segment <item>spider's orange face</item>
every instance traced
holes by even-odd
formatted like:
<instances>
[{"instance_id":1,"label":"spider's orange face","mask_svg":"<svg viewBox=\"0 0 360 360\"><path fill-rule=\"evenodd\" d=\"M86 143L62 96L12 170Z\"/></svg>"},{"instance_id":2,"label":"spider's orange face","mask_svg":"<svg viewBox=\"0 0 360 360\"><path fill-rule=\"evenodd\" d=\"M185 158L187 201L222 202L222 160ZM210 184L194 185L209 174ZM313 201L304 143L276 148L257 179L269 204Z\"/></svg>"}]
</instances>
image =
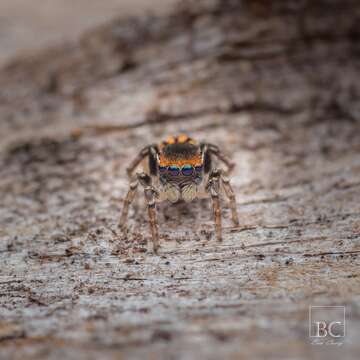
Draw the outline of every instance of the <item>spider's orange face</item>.
<instances>
[{"instance_id":1,"label":"spider's orange face","mask_svg":"<svg viewBox=\"0 0 360 360\"><path fill-rule=\"evenodd\" d=\"M198 143L186 135L181 135L177 137L169 137L167 140L160 144L159 161L159 168L160 178L168 181L175 180L180 178L184 179L188 178L194 179L201 176L203 169L203 157Z\"/></svg>"},{"instance_id":2,"label":"spider's orange face","mask_svg":"<svg viewBox=\"0 0 360 360\"><path fill-rule=\"evenodd\" d=\"M197 142L185 135L181 135L177 137L170 137L159 146L158 163L159 176L161 184L163 185L163 190L168 200L172 202L177 202L180 198L187 202L191 201L196 197L198 186L202 181L203 177L203 156L200 145Z\"/></svg>"}]
</instances>

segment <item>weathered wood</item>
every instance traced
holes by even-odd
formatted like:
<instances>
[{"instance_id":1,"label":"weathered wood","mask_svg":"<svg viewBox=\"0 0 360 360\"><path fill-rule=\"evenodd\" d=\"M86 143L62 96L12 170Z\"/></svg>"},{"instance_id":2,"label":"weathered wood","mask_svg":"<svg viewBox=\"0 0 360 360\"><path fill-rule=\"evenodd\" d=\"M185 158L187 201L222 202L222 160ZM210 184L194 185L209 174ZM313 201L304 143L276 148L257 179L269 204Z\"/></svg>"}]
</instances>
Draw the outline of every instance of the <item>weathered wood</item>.
<instances>
[{"instance_id":1,"label":"weathered wood","mask_svg":"<svg viewBox=\"0 0 360 360\"><path fill-rule=\"evenodd\" d=\"M360 7L357 1L323 1L312 2L198 1L182 7L172 16L115 22L86 36L77 44L51 50L10 64L0 72L0 132L2 136L0 160L0 303L0 358L148 358L250 358L272 357L276 359L358 359L360 351L359 274L360 233L359 36ZM128 240L117 229L121 206L128 186L125 169L140 147L181 131L190 132L192 136L214 142L230 154L237 165L232 180L237 197L240 227L232 227L230 213L224 200L224 241L219 244L214 239L212 216L208 201L198 201L192 206L163 204L159 209L161 248L159 256L146 252L149 233L143 198L130 213L131 231ZM347 333L342 346L312 345L308 333L308 305L346 305Z\"/></svg>"}]
</instances>

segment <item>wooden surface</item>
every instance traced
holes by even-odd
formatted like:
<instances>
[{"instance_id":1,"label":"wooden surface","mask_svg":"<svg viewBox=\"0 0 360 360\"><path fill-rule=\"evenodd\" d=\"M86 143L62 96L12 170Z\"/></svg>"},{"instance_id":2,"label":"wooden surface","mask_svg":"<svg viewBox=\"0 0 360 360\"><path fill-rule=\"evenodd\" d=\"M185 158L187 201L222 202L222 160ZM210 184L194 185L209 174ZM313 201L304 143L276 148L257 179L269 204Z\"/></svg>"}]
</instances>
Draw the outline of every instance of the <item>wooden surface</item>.
<instances>
[{"instance_id":1,"label":"wooden surface","mask_svg":"<svg viewBox=\"0 0 360 360\"><path fill-rule=\"evenodd\" d=\"M0 143L0 359L111 359L115 358L186 359L246 359L250 358L295 359L358 359L360 330L359 264L360 240L359 28L360 8L357 1L284 2L262 2L202 1L180 8L174 16L114 22L85 36L79 43L47 51L13 63L0 71ZM142 198L130 214L131 234L126 240L116 227L128 184L124 169L142 146L181 131L220 145L238 164L231 179L236 192L241 227L233 228L224 200L224 242L219 244L214 239L212 216L208 201L198 201L190 206L162 204L159 208L161 249L159 257L148 251L149 231ZM312 345L308 333L309 305L346 305L346 335L342 345Z\"/></svg>"}]
</instances>

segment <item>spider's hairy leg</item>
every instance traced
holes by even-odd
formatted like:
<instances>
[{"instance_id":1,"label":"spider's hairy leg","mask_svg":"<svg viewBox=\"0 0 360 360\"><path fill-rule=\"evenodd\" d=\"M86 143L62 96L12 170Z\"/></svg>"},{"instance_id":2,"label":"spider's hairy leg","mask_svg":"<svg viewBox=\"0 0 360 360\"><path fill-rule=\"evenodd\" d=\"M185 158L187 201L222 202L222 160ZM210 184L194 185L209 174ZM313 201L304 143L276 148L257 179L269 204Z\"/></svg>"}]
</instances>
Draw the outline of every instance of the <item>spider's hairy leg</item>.
<instances>
[{"instance_id":1,"label":"spider's hairy leg","mask_svg":"<svg viewBox=\"0 0 360 360\"><path fill-rule=\"evenodd\" d=\"M138 185L138 180L136 179L130 183L129 189L127 194L125 198L122 212L119 223L119 227L124 231L126 231L127 227L127 220L129 207L130 205L133 201L135 197L137 191Z\"/></svg>"},{"instance_id":2,"label":"spider's hairy leg","mask_svg":"<svg viewBox=\"0 0 360 360\"><path fill-rule=\"evenodd\" d=\"M160 246L159 243L159 237L157 220L156 211L156 199L159 195L159 192L152 185L151 177L147 173L141 172L143 173L137 173L137 177L139 182L143 186L144 190L145 201L147 206L151 233L154 253L157 253Z\"/></svg>"},{"instance_id":3,"label":"spider's hairy leg","mask_svg":"<svg viewBox=\"0 0 360 360\"><path fill-rule=\"evenodd\" d=\"M140 163L145 157L149 155L149 146L147 146L143 148L133 160L126 169L129 178L130 177L131 177L134 170Z\"/></svg>"},{"instance_id":4,"label":"spider's hairy leg","mask_svg":"<svg viewBox=\"0 0 360 360\"><path fill-rule=\"evenodd\" d=\"M133 172L143 159L147 157L151 157L152 162L154 161L153 158L158 151L156 145L147 145L142 149L129 165L126 170L129 178L131 178Z\"/></svg>"},{"instance_id":5,"label":"spider's hairy leg","mask_svg":"<svg viewBox=\"0 0 360 360\"><path fill-rule=\"evenodd\" d=\"M213 169L209 175L209 178L206 187L206 189L210 195L212 200L214 214L216 238L220 243L222 240L222 227L221 210L219 194L220 192L220 178L221 172L217 169Z\"/></svg>"},{"instance_id":6,"label":"spider's hairy leg","mask_svg":"<svg viewBox=\"0 0 360 360\"><path fill-rule=\"evenodd\" d=\"M206 144L209 152L214 155L220 160L227 166L227 174L228 174L232 171L235 166L235 163L231 161L231 159L222 152L219 147L213 144L209 143Z\"/></svg>"},{"instance_id":7,"label":"spider's hairy leg","mask_svg":"<svg viewBox=\"0 0 360 360\"><path fill-rule=\"evenodd\" d=\"M221 180L225 193L229 200L229 203L232 215L232 220L235 226L239 226L238 211L237 213L236 199L235 194L231 185L230 182L229 178L221 174Z\"/></svg>"}]
</instances>

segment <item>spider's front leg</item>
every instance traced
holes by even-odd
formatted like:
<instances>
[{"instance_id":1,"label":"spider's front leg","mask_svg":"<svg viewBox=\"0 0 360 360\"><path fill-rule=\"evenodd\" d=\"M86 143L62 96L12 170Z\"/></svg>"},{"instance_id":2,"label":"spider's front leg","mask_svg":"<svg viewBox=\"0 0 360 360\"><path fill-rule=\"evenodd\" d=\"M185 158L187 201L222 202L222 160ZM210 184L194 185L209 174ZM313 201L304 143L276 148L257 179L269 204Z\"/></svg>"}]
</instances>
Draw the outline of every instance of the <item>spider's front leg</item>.
<instances>
[{"instance_id":1,"label":"spider's front leg","mask_svg":"<svg viewBox=\"0 0 360 360\"><path fill-rule=\"evenodd\" d=\"M151 177L147 173L141 172L143 173L137 173L137 178L141 185L143 186L144 190L145 201L147 206L151 233L154 253L157 253L160 246L159 243L159 237L157 220L156 211L156 199L159 195L159 192L152 185Z\"/></svg>"},{"instance_id":2,"label":"spider's front leg","mask_svg":"<svg viewBox=\"0 0 360 360\"><path fill-rule=\"evenodd\" d=\"M235 163L231 161L231 159L226 155L222 152L218 146L210 143L206 143L202 145L204 145L209 153L215 156L227 166L227 170L226 173L229 174L231 173L235 166Z\"/></svg>"},{"instance_id":3,"label":"spider's front leg","mask_svg":"<svg viewBox=\"0 0 360 360\"><path fill-rule=\"evenodd\" d=\"M137 191L139 181L136 179L130 183L129 189L124 201L123 209L121 215L119 223L119 227L125 232L127 231L127 222L129 207L130 205L133 201Z\"/></svg>"},{"instance_id":4,"label":"spider's front leg","mask_svg":"<svg viewBox=\"0 0 360 360\"><path fill-rule=\"evenodd\" d=\"M210 172L208 180L206 187L207 192L210 194L212 201L214 214L216 238L220 243L222 240L222 221L221 217L220 194L220 179L221 173L219 169L215 169Z\"/></svg>"},{"instance_id":5,"label":"spider's front leg","mask_svg":"<svg viewBox=\"0 0 360 360\"><path fill-rule=\"evenodd\" d=\"M222 221L221 217L220 194L220 187L222 186L228 199L229 199L231 212L232 216L232 220L235 226L239 225L235 194L228 178L224 176L222 170L215 169L210 172L208 182L206 188L210 195L212 199L215 221L215 226L216 236L218 241L222 241Z\"/></svg>"},{"instance_id":6,"label":"spider's front leg","mask_svg":"<svg viewBox=\"0 0 360 360\"><path fill-rule=\"evenodd\" d=\"M230 210L231 208L232 219L234 226L239 226L238 211L237 213L236 199L235 194L231 185L228 177L221 174L221 183L224 189L226 195L229 200Z\"/></svg>"},{"instance_id":7,"label":"spider's front leg","mask_svg":"<svg viewBox=\"0 0 360 360\"><path fill-rule=\"evenodd\" d=\"M159 194L158 192L152 185L151 177L145 173L136 173L136 179L130 183L130 187L125 199L123 208L122 213L120 219L119 226L125 233L127 229L127 221L129 206L133 201L135 197L139 183L141 184L144 189L145 202L147 206L151 232L154 252L157 253L159 246L159 240L158 227L156 213L156 199Z\"/></svg>"},{"instance_id":8,"label":"spider's front leg","mask_svg":"<svg viewBox=\"0 0 360 360\"><path fill-rule=\"evenodd\" d=\"M129 165L126 170L127 173L129 178L131 178L132 174L135 169L140 163L143 159L149 155L149 151L151 146L145 146L138 154Z\"/></svg>"}]
</instances>

